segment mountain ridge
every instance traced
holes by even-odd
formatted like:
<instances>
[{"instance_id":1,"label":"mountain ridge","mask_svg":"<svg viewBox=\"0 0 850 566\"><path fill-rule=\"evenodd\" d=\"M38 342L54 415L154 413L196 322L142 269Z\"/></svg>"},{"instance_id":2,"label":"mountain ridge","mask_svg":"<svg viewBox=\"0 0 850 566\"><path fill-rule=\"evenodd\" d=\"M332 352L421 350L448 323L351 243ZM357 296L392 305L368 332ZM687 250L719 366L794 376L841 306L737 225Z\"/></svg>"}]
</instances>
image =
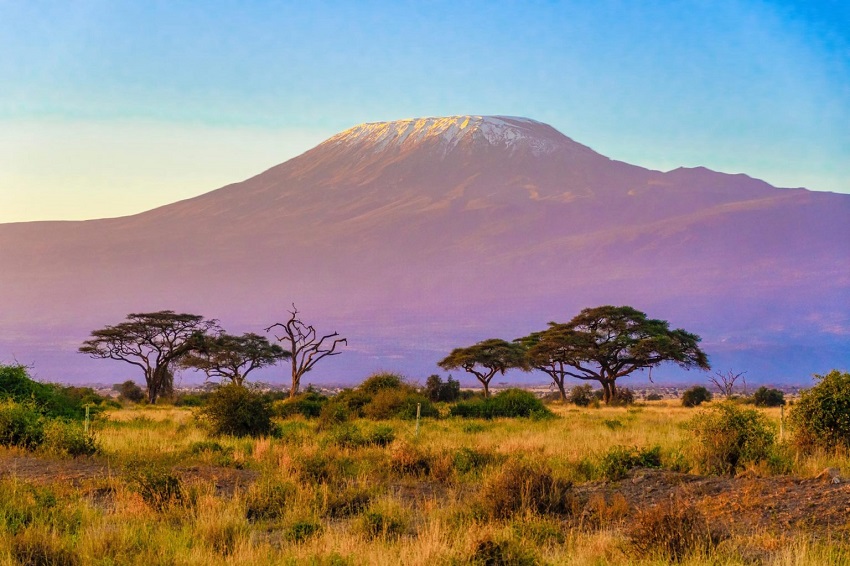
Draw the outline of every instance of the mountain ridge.
<instances>
[{"instance_id":1,"label":"mountain ridge","mask_svg":"<svg viewBox=\"0 0 850 566\"><path fill-rule=\"evenodd\" d=\"M294 302L319 322L348 330L352 349L344 370L362 375L380 367L428 376L442 351L471 340L511 336L595 304L630 304L704 336L720 363L758 363L755 373L802 367L787 345L814 352L811 371L828 371L827 360L850 363L843 347L850 332L850 313L834 305L850 304L850 197L801 189L777 189L761 180L698 168L655 171L609 159L537 121L505 117L452 117L365 124L343 131L298 156L238 183L132 216L80 222L0 224L0 264L15 267L0 273L0 352L41 352L34 361L50 372L102 372L111 369L71 354L91 329L119 321L128 312L166 308L192 311L222 319L226 325L258 331ZM537 131L564 144L566 151L537 152L527 138ZM522 130L524 137L474 137L480 125ZM375 136L350 134L365 126L397 144L390 148ZM409 336L411 320L427 329L431 338Z\"/></svg>"}]
</instances>

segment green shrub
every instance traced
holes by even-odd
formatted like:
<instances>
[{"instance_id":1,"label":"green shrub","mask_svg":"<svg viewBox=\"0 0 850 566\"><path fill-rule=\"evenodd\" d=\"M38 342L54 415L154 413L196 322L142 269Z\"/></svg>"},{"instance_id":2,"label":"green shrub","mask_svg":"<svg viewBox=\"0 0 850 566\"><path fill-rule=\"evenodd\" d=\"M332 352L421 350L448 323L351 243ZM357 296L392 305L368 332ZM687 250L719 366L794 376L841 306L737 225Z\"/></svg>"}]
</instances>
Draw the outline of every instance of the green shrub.
<instances>
[{"instance_id":1,"label":"green shrub","mask_svg":"<svg viewBox=\"0 0 850 566\"><path fill-rule=\"evenodd\" d=\"M372 499L372 492L365 488L354 486L348 486L341 488L336 486L328 487L320 493L319 508L324 516L335 519L345 518L358 514L368 507Z\"/></svg>"},{"instance_id":2,"label":"green shrub","mask_svg":"<svg viewBox=\"0 0 850 566\"><path fill-rule=\"evenodd\" d=\"M723 403L698 415L691 421L690 425L695 434L697 463L703 472L734 475L740 466L746 463L757 463L768 458L772 452L774 445L774 432L771 424L764 415L754 409L742 409L730 403Z\"/></svg>"},{"instance_id":3,"label":"green shrub","mask_svg":"<svg viewBox=\"0 0 850 566\"><path fill-rule=\"evenodd\" d=\"M70 387L63 387L55 384L43 383L32 380L28 374L26 366L16 365L0 365L0 399L5 398L13 401L31 403L33 407L47 417L57 417L77 419L82 419L85 414L84 405L88 403L95 404L101 404L103 399L90 388Z\"/></svg>"},{"instance_id":4,"label":"green shrub","mask_svg":"<svg viewBox=\"0 0 850 566\"><path fill-rule=\"evenodd\" d=\"M480 493L480 503L485 513L492 518L501 519L509 518L518 513L532 512L540 514L567 515L572 513L574 505L570 482L554 476L548 466L542 463L533 463L515 459L509 461L497 472L486 479Z\"/></svg>"},{"instance_id":5,"label":"green shrub","mask_svg":"<svg viewBox=\"0 0 850 566\"><path fill-rule=\"evenodd\" d=\"M479 418L488 419L505 417L512 418L520 417L531 418L548 418L555 415L532 393L521 389L513 388L501 391L492 397L459 402L450 408L450 415L465 418Z\"/></svg>"},{"instance_id":6,"label":"green shrub","mask_svg":"<svg viewBox=\"0 0 850 566\"><path fill-rule=\"evenodd\" d=\"M661 394L653 392L646 395L645 400L648 401L659 401L663 399L663 397Z\"/></svg>"},{"instance_id":7,"label":"green shrub","mask_svg":"<svg viewBox=\"0 0 850 566\"><path fill-rule=\"evenodd\" d=\"M464 447L457 450L452 457L452 464L454 469L461 474L477 472L489 464L498 460L494 453L482 451Z\"/></svg>"},{"instance_id":8,"label":"green shrub","mask_svg":"<svg viewBox=\"0 0 850 566\"><path fill-rule=\"evenodd\" d=\"M850 448L850 373L834 370L825 375L814 375L818 382L813 388L802 392L799 400L794 406L790 416L790 422L794 430L797 444L802 447L809 447L813 446L831 449L839 447Z\"/></svg>"},{"instance_id":9,"label":"green shrub","mask_svg":"<svg viewBox=\"0 0 850 566\"><path fill-rule=\"evenodd\" d=\"M34 449L42 443L44 438L44 419L40 412L34 407L33 403L19 403L9 399L0 401L0 445L7 446L17 446L28 449Z\"/></svg>"},{"instance_id":10,"label":"green shrub","mask_svg":"<svg viewBox=\"0 0 850 566\"><path fill-rule=\"evenodd\" d=\"M647 468L661 468L661 447L657 446L642 449L619 446L614 446L602 456L599 468L603 477L612 481L623 479L631 469L640 467Z\"/></svg>"},{"instance_id":11,"label":"green shrub","mask_svg":"<svg viewBox=\"0 0 850 566\"><path fill-rule=\"evenodd\" d=\"M411 387L404 383L403 377L397 374L385 372L373 374L358 386L358 390L369 395L374 395L381 391L389 389L390 390Z\"/></svg>"},{"instance_id":12,"label":"green shrub","mask_svg":"<svg viewBox=\"0 0 850 566\"><path fill-rule=\"evenodd\" d=\"M635 400L635 396L633 391L628 388L623 387L617 389L616 397L610 402L610 406L628 406L634 404Z\"/></svg>"},{"instance_id":13,"label":"green shrub","mask_svg":"<svg viewBox=\"0 0 850 566\"><path fill-rule=\"evenodd\" d=\"M406 419L416 419L417 405L420 405L420 413L422 417L439 417L439 412L428 399L411 388L402 389L387 389L379 390L363 408L363 415L367 418L374 420L383 420L395 418Z\"/></svg>"},{"instance_id":14,"label":"green shrub","mask_svg":"<svg viewBox=\"0 0 850 566\"><path fill-rule=\"evenodd\" d=\"M322 525L317 521L311 519L309 520L300 520L293 523L286 528L284 532L284 538L289 541L299 543L304 541L318 534L322 531Z\"/></svg>"},{"instance_id":15,"label":"green shrub","mask_svg":"<svg viewBox=\"0 0 850 566\"><path fill-rule=\"evenodd\" d=\"M351 418L351 411L345 404L335 399L323 406L320 412L318 423L318 430L327 430L346 422Z\"/></svg>"},{"instance_id":16,"label":"green shrub","mask_svg":"<svg viewBox=\"0 0 850 566\"><path fill-rule=\"evenodd\" d=\"M753 401L756 406L765 407L776 407L785 405L784 393L780 390L761 386L753 393Z\"/></svg>"},{"instance_id":17,"label":"green shrub","mask_svg":"<svg viewBox=\"0 0 850 566\"><path fill-rule=\"evenodd\" d=\"M258 394L243 386L232 384L218 387L210 396L206 405L200 410L200 415L209 422L212 433L216 435L251 436L269 435L272 430L271 418L272 414L270 403Z\"/></svg>"},{"instance_id":18,"label":"green shrub","mask_svg":"<svg viewBox=\"0 0 850 566\"><path fill-rule=\"evenodd\" d=\"M307 390L293 398L273 402L273 408L274 414L283 418L299 415L309 418L315 418L319 417L323 408L328 403L328 397L314 391Z\"/></svg>"},{"instance_id":19,"label":"green shrub","mask_svg":"<svg viewBox=\"0 0 850 566\"><path fill-rule=\"evenodd\" d=\"M113 386L113 389L119 393L119 399L130 402L137 403L142 401L145 397L144 390L133 381L132 380L128 380L120 384Z\"/></svg>"},{"instance_id":20,"label":"green shrub","mask_svg":"<svg viewBox=\"0 0 850 566\"><path fill-rule=\"evenodd\" d=\"M45 422L43 430L44 438L43 447L52 452L76 457L93 455L99 451L94 438L91 434L86 432L82 424L78 422L74 422L57 419L52 419Z\"/></svg>"},{"instance_id":21,"label":"green shrub","mask_svg":"<svg viewBox=\"0 0 850 566\"><path fill-rule=\"evenodd\" d=\"M583 384L585 385L576 386L571 389L569 396L569 401L577 406L584 407L588 406L594 401L593 387L589 384Z\"/></svg>"},{"instance_id":22,"label":"green shrub","mask_svg":"<svg viewBox=\"0 0 850 566\"><path fill-rule=\"evenodd\" d=\"M460 383L456 380L449 376L446 382L443 382L439 375L433 374L426 380L425 393L432 402L453 402L458 400L461 394Z\"/></svg>"},{"instance_id":23,"label":"green shrub","mask_svg":"<svg viewBox=\"0 0 850 566\"><path fill-rule=\"evenodd\" d=\"M682 398L682 405L685 407L695 407L700 405L704 402L708 402L712 400L712 394L708 389L702 386L694 386L684 391Z\"/></svg>"}]
</instances>

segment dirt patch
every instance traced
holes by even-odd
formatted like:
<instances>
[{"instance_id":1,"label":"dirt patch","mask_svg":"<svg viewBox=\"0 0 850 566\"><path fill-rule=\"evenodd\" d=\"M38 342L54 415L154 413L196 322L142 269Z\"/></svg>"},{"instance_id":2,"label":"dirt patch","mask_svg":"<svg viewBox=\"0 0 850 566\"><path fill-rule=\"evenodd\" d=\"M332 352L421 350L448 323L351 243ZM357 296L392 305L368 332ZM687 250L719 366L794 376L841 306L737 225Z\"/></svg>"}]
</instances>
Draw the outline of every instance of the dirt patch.
<instances>
[{"instance_id":1,"label":"dirt patch","mask_svg":"<svg viewBox=\"0 0 850 566\"><path fill-rule=\"evenodd\" d=\"M834 483L828 479L804 479L789 477L743 477L735 478L691 475L659 470L633 470L627 479L616 482L593 482L577 485L574 491L584 500L601 495L609 500L619 493L629 505L630 515L641 509L668 501L693 505L705 514L710 521L725 525L734 533L773 532L786 535L792 531L820 532L833 534L850 534L850 479Z\"/></svg>"}]
</instances>

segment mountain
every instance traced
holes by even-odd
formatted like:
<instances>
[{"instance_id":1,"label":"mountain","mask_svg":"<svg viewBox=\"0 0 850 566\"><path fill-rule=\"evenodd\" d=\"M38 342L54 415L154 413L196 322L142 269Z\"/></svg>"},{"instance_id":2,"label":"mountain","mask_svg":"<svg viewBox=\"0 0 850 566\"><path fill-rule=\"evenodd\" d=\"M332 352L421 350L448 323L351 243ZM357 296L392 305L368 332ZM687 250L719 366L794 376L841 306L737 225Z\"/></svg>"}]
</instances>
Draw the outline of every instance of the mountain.
<instances>
[{"instance_id":1,"label":"mountain","mask_svg":"<svg viewBox=\"0 0 850 566\"><path fill-rule=\"evenodd\" d=\"M218 317L229 331L257 331L285 317L292 303L319 329L338 330L350 339L347 353L318 365L314 380L357 381L375 369L399 370L419 379L437 371L435 363L452 348L493 336L510 339L544 327L549 320L566 321L587 305L628 304L700 335L715 368L747 371L750 381L781 382L806 380L811 373L850 366L850 196L797 189L779 189L745 175L729 175L702 168L655 171L612 160L532 119L496 116L461 116L363 124L338 134L305 153L249 179L196 197L132 216L79 222L32 222L0 225L0 357L34 364L37 376L66 382L135 378L131 365L88 359L74 352L92 329L119 322L127 313L169 308ZM677 377L675 368L655 375Z\"/></svg>"}]
</instances>

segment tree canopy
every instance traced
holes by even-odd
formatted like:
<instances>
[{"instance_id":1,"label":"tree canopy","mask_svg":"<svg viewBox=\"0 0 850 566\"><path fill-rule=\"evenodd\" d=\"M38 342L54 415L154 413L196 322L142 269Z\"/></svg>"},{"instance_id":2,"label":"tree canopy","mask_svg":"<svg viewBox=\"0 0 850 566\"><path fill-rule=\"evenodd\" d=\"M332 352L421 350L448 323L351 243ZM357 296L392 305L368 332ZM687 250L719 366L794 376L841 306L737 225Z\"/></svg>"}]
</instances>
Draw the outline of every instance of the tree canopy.
<instances>
[{"instance_id":1,"label":"tree canopy","mask_svg":"<svg viewBox=\"0 0 850 566\"><path fill-rule=\"evenodd\" d=\"M143 370L147 387L149 401L153 404L162 393L167 393L173 389L173 373L176 362L198 345L206 333L218 329L216 320L208 320L199 315L164 310L155 312L128 314L124 322L93 331L90 338L78 350L95 358L119 360L137 366Z\"/></svg>"},{"instance_id":2,"label":"tree canopy","mask_svg":"<svg viewBox=\"0 0 850 566\"><path fill-rule=\"evenodd\" d=\"M243 385L245 379L249 373L256 369L274 364L281 360L291 358L291 353L276 344L271 344L265 337L252 333L246 333L240 336L223 333L218 335L201 337L195 348L180 360L180 366L195 368L204 372L208 378L229 379L233 384Z\"/></svg>"},{"instance_id":3,"label":"tree canopy","mask_svg":"<svg viewBox=\"0 0 850 566\"><path fill-rule=\"evenodd\" d=\"M674 362L686 369L695 368L710 369L707 356L698 346L700 337L681 329L670 330L668 321L648 318L646 314L632 307L607 305L583 310L568 323L550 322L547 329L516 340L526 347L527 364L551 376L565 400L564 380L567 376L579 379L599 381L603 389L603 399L607 404L617 398L616 380L641 369L651 368L666 362Z\"/></svg>"},{"instance_id":4,"label":"tree canopy","mask_svg":"<svg viewBox=\"0 0 850 566\"><path fill-rule=\"evenodd\" d=\"M489 397L489 384L496 373L504 374L508 369L517 368L525 370L527 366L524 349L521 345L500 339L488 339L468 347L454 349L448 356L438 363L439 367L447 370L462 369L474 375L483 384L485 397Z\"/></svg>"}]
</instances>

